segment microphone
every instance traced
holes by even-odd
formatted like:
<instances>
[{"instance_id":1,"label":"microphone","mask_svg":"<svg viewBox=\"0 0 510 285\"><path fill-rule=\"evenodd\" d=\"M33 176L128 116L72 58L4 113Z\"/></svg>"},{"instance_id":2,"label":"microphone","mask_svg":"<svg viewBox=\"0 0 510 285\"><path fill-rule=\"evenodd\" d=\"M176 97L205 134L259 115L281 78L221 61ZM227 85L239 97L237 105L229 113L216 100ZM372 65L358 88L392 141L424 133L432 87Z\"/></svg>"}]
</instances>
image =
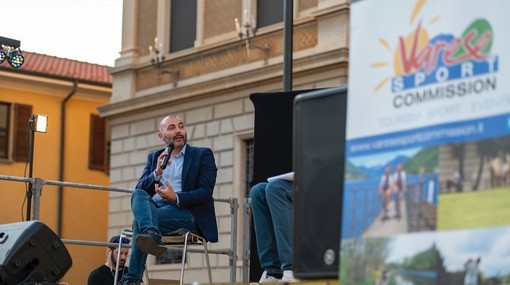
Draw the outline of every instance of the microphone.
<instances>
[{"instance_id":1,"label":"microphone","mask_svg":"<svg viewBox=\"0 0 510 285\"><path fill-rule=\"evenodd\" d=\"M167 146L166 150L168 154L164 157L161 165L161 169L165 169L168 163L168 161L171 155L171 153L174 148L174 147L173 143L169 143Z\"/></svg>"}]
</instances>

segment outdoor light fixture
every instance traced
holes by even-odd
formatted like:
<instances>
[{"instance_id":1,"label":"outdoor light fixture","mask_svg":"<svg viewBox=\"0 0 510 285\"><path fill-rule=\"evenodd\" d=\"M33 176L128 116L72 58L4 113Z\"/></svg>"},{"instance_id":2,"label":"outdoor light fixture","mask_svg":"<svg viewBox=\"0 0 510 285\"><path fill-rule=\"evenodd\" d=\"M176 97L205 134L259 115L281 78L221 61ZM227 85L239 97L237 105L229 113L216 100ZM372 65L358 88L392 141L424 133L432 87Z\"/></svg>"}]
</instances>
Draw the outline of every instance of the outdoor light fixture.
<instances>
[{"instance_id":1,"label":"outdoor light fixture","mask_svg":"<svg viewBox=\"0 0 510 285\"><path fill-rule=\"evenodd\" d=\"M33 126L32 124L33 131L38 132L46 133L47 129L48 116L47 115L35 114L32 116L33 120Z\"/></svg>"},{"instance_id":2,"label":"outdoor light fixture","mask_svg":"<svg viewBox=\"0 0 510 285\"><path fill-rule=\"evenodd\" d=\"M253 15L248 19L248 12L245 8L243 17L244 19L244 23L242 26L238 18L235 18L234 21L237 33L240 39L245 41L245 45L247 53L249 54L250 49L254 49L253 48L262 50L264 53L264 63L267 64L269 50L270 48L269 44L266 41L262 47L250 44L250 40L256 36L257 28L255 19Z\"/></svg>"},{"instance_id":3,"label":"outdoor light fixture","mask_svg":"<svg viewBox=\"0 0 510 285\"><path fill-rule=\"evenodd\" d=\"M152 66L153 66L157 69L158 79L160 80L162 75L166 73L167 74L171 74L173 78L173 84L176 88L180 73L179 69L168 69L162 70L162 66L161 66L165 59L165 57L162 51L162 43L158 41L158 37L155 37L154 42L154 46L150 45L149 50L151 61Z\"/></svg>"},{"instance_id":4,"label":"outdoor light fixture","mask_svg":"<svg viewBox=\"0 0 510 285\"><path fill-rule=\"evenodd\" d=\"M20 48L20 41L4 37L0 37L0 64L7 60L10 66L14 68L18 68L22 66L25 60Z\"/></svg>"},{"instance_id":5,"label":"outdoor light fixture","mask_svg":"<svg viewBox=\"0 0 510 285\"><path fill-rule=\"evenodd\" d=\"M6 56L8 63L14 68L18 68L22 66L25 60L20 49L18 48L9 48L9 49Z\"/></svg>"},{"instance_id":6,"label":"outdoor light fixture","mask_svg":"<svg viewBox=\"0 0 510 285\"><path fill-rule=\"evenodd\" d=\"M35 132L46 133L47 129L48 116L39 114L33 114L29 120L30 139L29 158L29 178L33 178L33 164L35 140ZM29 183L29 187L26 194L27 200L26 219L27 221L31 220L32 196L33 195L32 190L32 183Z\"/></svg>"},{"instance_id":7,"label":"outdoor light fixture","mask_svg":"<svg viewBox=\"0 0 510 285\"><path fill-rule=\"evenodd\" d=\"M6 59L6 54L4 50L3 49L2 47L0 50L0 64L2 64Z\"/></svg>"}]
</instances>

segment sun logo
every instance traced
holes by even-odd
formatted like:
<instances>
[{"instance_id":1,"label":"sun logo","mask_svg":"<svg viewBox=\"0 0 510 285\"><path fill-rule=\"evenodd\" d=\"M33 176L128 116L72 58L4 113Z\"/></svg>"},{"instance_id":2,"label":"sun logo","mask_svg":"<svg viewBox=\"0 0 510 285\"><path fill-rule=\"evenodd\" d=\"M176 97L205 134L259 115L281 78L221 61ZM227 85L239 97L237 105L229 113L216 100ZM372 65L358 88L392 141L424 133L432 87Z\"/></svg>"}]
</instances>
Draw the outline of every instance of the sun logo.
<instances>
[{"instance_id":1,"label":"sun logo","mask_svg":"<svg viewBox=\"0 0 510 285\"><path fill-rule=\"evenodd\" d=\"M450 80L466 78L497 71L498 67L497 57L492 57L490 53L494 36L490 23L484 19L476 19L466 28L460 37L456 37L450 34L441 34L431 37L423 25L423 20L416 21L427 0L418 0L415 5L411 14L410 21L411 26L417 26L408 35L399 37L395 49L391 47L387 40L382 38L378 41L388 52L393 53L393 78L390 74L375 86L374 91L380 91L391 79L391 91L395 93L405 90L448 81ZM390 62L377 62L370 65L374 68L385 68L390 66ZM427 24L433 25L440 21L441 16L435 16Z\"/></svg>"}]
</instances>

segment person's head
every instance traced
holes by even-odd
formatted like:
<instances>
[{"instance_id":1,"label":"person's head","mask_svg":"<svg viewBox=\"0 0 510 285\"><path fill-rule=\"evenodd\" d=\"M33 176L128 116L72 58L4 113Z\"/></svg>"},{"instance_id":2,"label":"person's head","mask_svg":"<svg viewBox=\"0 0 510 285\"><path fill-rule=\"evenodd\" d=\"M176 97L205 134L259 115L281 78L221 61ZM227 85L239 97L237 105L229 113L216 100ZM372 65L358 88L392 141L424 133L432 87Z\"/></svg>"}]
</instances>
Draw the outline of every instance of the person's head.
<instances>
[{"instance_id":1,"label":"person's head","mask_svg":"<svg viewBox=\"0 0 510 285\"><path fill-rule=\"evenodd\" d=\"M175 149L182 149L187 141L187 134L185 126L182 120L179 116L175 115L167 115L160 123L160 127L158 133L158 138L166 144L173 143Z\"/></svg>"},{"instance_id":2,"label":"person's head","mask_svg":"<svg viewBox=\"0 0 510 285\"><path fill-rule=\"evenodd\" d=\"M118 247L116 246L114 247L108 247L107 250L107 263L110 267L115 268L118 261L119 265L119 269L126 265L125 264L127 259L127 257L129 250L130 249L126 247L122 247L121 250L120 254L120 258L118 260ZM118 244L120 239L120 235L116 235L111 238L109 242L112 243ZM122 240L122 244L129 244L130 240L129 239L124 237Z\"/></svg>"},{"instance_id":3,"label":"person's head","mask_svg":"<svg viewBox=\"0 0 510 285\"><path fill-rule=\"evenodd\" d=\"M399 163L397 166L397 170L398 172L402 171L403 167L403 165Z\"/></svg>"}]
</instances>

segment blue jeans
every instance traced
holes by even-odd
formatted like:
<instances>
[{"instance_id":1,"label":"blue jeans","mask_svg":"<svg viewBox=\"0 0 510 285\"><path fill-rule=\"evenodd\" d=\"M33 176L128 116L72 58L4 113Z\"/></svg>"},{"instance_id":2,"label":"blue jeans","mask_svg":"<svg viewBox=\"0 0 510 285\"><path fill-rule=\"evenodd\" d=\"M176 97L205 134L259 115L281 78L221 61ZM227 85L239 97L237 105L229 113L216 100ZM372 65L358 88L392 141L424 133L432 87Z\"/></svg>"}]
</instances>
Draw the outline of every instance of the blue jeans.
<instances>
[{"instance_id":1,"label":"blue jeans","mask_svg":"<svg viewBox=\"0 0 510 285\"><path fill-rule=\"evenodd\" d=\"M161 233L168 233L182 228L186 228L193 231L197 231L195 220L191 212L185 208L181 208L175 204L165 201L154 202L147 192L137 188L132 194L131 201L131 205L134 218L132 227L133 231L133 238L131 244L132 245L129 264L129 271L124 277L124 279L141 281L145 267L147 254L140 251L137 247L136 242L136 238L139 233L144 233L148 231L155 231Z\"/></svg>"},{"instance_id":2,"label":"blue jeans","mask_svg":"<svg viewBox=\"0 0 510 285\"><path fill-rule=\"evenodd\" d=\"M252 187L250 194L257 246L258 254L262 268L269 273L279 274L284 270L292 270L292 212L293 208L292 193L292 182L283 180L276 180L271 182L262 182Z\"/></svg>"}]
</instances>

